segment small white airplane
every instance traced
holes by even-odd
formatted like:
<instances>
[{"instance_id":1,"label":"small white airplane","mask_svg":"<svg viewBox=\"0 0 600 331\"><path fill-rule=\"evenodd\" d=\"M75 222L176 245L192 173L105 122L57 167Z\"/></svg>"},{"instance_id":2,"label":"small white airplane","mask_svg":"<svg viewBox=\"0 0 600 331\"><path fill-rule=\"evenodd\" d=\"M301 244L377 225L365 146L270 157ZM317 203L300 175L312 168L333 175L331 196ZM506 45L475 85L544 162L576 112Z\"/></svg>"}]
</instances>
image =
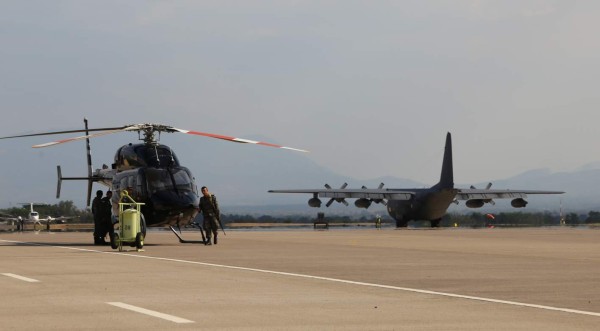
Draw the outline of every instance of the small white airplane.
<instances>
[{"instance_id":1,"label":"small white airplane","mask_svg":"<svg viewBox=\"0 0 600 331\"><path fill-rule=\"evenodd\" d=\"M17 221L20 229L22 230L25 223L29 223L33 224L34 230L38 230L44 227L42 222L44 222L47 228L52 221L63 223L65 223L67 220L76 218L75 216L71 217L64 217L62 216L58 217L54 217L48 216L41 219L38 212L33 209L34 204L40 204L38 203L22 203L25 205L30 204L30 212L27 219L20 216L14 217L15 216L5 217L0 217L0 220L5 221Z\"/></svg>"}]
</instances>

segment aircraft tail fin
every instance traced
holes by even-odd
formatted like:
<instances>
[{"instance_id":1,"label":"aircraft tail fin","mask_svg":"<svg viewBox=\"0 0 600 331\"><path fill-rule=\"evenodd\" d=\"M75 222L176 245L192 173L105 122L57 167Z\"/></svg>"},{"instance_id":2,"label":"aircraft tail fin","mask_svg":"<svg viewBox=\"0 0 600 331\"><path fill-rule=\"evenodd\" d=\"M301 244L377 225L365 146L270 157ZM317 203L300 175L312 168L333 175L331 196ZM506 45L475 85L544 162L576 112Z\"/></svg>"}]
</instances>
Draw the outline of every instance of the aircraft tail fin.
<instances>
[{"instance_id":1,"label":"aircraft tail fin","mask_svg":"<svg viewBox=\"0 0 600 331\"><path fill-rule=\"evenodd\" d=\"M451 138L451 134L452 133L448 132L446 138L445 148L441 173L440 180L437 186L441 189L448 188L454 188L453 173L452 145Z\"/></svg>"}]
</instances>

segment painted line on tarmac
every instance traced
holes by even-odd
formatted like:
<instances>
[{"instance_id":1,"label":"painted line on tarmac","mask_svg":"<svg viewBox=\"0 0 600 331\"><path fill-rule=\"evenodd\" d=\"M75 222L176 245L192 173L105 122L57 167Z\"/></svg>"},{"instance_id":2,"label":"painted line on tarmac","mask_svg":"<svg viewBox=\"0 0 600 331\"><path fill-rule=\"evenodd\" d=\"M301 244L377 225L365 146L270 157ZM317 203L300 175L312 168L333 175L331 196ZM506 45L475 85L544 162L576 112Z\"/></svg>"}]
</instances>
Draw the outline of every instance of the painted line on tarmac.
<instances>
[{"instance_id":1,"label":"painted line on tarmac","mask_svg":"<svg viewBox=\"0 0 600 331\"><path fill-rule=\"evenodd\" d=\"M523 307L553 311L591 316L600 317L600 313L573 309L533 304L504 300L456 294L419 289L379 284L354 281L334 278L277 271L243 267L217 264L168 258L129 254L124 254L121 252L109 252L96 250L44 244L5 240L0 241L53 247L66 249L124 256L174 262L215 267L220 268L239 270L293 277L318 280L332 282L369 287L395 290L423 294L485 302Z\"/></svg>"},{"instance_id":2,"label":"painted line on tarmac","mask_svg":"<svg viewBox=\"0 0 600 331\"><path fill-rule=\"evenodd\" d=\"M2 275L9 277L10 277L21 280L27 282L33 283L36 282L41 282L38 280L34 279L18 275L10 273L2 273Z\"/></svg>"},{"instance_id":3,"label":"painted line on tarmac","mask_svg":"<svg viewBox=\"0 0 600 331\"><path fill-rule=\"evenodd\" d=\"M139 313L166 320L176 323L182 324L183 323L196 323L193 321L189 320L175 316L139 307L120 302L107 302L107 304L121 308Z\"/></svg>"}]
</instances>

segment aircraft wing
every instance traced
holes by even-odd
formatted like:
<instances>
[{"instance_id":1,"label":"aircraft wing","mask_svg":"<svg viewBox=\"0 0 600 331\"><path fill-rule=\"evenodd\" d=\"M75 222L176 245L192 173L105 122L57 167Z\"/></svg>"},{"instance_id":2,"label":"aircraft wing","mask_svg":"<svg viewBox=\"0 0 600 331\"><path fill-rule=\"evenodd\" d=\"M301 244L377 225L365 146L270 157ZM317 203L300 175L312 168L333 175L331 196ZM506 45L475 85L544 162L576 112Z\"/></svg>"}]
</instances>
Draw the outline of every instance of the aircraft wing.
<instances>
[{"instance_id":1,"label":"aircraft wing","mask_svg":"<svg viewBox=\"0 0 600 331\"><path fill-rule=\"evenodd\" d=\"M320 197L339 199L344 198L358 198L375 199L398 200L410 200L416 192L412 191L397 190L391 189L343 189L301 189L279 190L269 190L268 193L288 193L311 194L315 194Z\"/></svg>"},{"instance_id":2,"label":"aircraft wing","mask_svg":"<svg viewBox=\"0 0 600 331\"><path fill-rule=\"evenodd\" d=\"M513 190L505 189L507 190L497 189L457 189L456 199L460 200L483 199L481 200L490 199L504 199L527 198L527 195L544 194L562 194L565 192L559 191L528 190Z\"/></svg>"},{"instance_id":3,"label":"aircraft wing","mask_svg":"<svg viewBox=\"0 0 600 331\"><path fill-rule=\"evenodd\" d=\"M18 221L19 219L20 218L7 214L0 214L0 221Z\"/></svg>"},{"instance_id":4,"label":"aircraft wing","mask_svg":"<svg viewBox=\"0 0 600 331\"><path fill-rule=\"evenodd\" d=\"M79 216L66 217L62 216L58 217L52 217L48 216L48 217L40 219L40 221L46 220L47 221L55 221L64 223L65 222L68 220L71 220L76 218Z\"/></svg>"},{"instance_id":5,"label":"aircraft wing","mask_svg":"<svg viewBox=\"0 0 600 331\"><path fill-rule=\"evenodd\" d=\"M15 221L19 220L17 218L1 217L0 218L0 222L4 223L7 222L11 221Z\"/></svg>"}]
</instances>

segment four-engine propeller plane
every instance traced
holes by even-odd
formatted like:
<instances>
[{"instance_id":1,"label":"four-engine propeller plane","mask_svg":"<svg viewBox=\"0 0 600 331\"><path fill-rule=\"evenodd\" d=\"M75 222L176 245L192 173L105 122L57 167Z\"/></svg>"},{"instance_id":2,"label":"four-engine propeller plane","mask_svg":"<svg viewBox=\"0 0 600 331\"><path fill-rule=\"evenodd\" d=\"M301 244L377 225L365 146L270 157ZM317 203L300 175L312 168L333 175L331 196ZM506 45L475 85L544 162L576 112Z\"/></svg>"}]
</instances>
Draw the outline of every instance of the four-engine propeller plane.
<instances>
[{"instance_id":1,"label":"four-engine propeller plane","mask_svg":"<svg viewBox=\"0 0 600 331\"><path fill-rule=\"evenodd\" d=\"M430 220L432 227L438 227L441 220L451 203L458 203L458 200L466 200L466 206L470 208L481 208L485 203L494 204L493 199L513 199L511 203L512 207L521 208L527 205L526 199L528 194L561 194L565 192L557 191L523 190L507 190L491 189L491 183L484 189L477 189L473 187L469 189L454 188L451 134L447 133L440 181L430 188L392 189L383 189L383 183L376 189L368 189L363 186L361 189L347 189L345 183L340 189L332 189L327 183L325 189L303 189L269 190L270 193L301 193L314 194L308 202L309 206L317 208L321 206L321 201L318 197L331 198L326 204L328 208L334 201L348 205L345 199L350 198L356 198L355 207L368 209L372 202L381 203L387 206L388 213L396 222L396 227L406 227L409 220Z\"/></svg>"},{"instance_id":2,"label":"four-engine propeller plane","mask_svg":"<svg viewBox=\"0 0 600 331\"><path fill-rule=\"evenodd\" d=\"M120 192L126 189L131 197L138 202L145 203L142 207L142 228L145 236L145 227L175 226L179 227L189 224L196 215L199 202L198 190L191 171L180 164L176 155L170 147L159 143L158 138L162 132L173 133L182 133L220 139L233 142L254 144L303 152L304 150L263 142L203 132L186 130L160 124L138 124L116 127L89 129L87 119L84 119L85 129L79 130L60 131L0 137L1 139L85 132L85 135L32 146L36 149L86 139L88 175L84 177L63 177L60 166L57 166L58 178L57 199L60 195L61 181L66 180L84 180L88 182L87 203L89 207L93 183L97 182L107 186L113 191L113 215L117 215ZM143 143L124 145L117 150L111 167L104 166L100 169L92 170L91 153L89 139L110 134L131 131L138 132L138 137Z\"/></svg>"}]
</instances>

